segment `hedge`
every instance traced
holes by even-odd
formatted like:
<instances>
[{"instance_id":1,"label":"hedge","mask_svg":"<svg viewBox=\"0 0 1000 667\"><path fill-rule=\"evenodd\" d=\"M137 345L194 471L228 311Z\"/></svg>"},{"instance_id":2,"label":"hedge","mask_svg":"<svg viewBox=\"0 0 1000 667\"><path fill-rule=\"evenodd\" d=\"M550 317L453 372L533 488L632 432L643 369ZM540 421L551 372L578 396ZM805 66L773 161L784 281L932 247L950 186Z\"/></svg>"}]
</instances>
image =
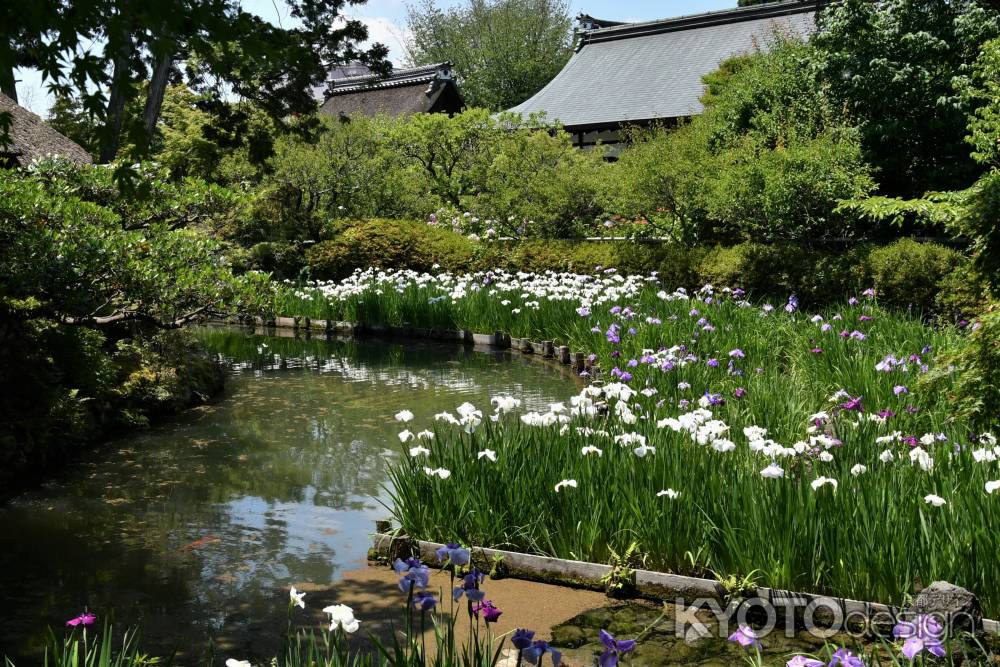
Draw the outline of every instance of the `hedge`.
<instances>
[{"instance_id":1,"label":"hedge","mask_svg":"<svg viewBox=\"0 0 1000 667\"><path fill-rule=\"evenodd\" d=\"M377 219L346 223L332 239L318 243L305 253L309 274L313 279L334 280L347 276L357 268L410 269L429 272L436 266L442 271L459 272L499 268L517 271L566 271L584 273L612 267L625 274L657 274L666 286L696 288L706 284L744 288L755 299L783 300L793 293L805 304L819 306L874 286L884 303L926 316L955 320L976 310L982 299L981 283L971 275L967 259L960 251L937 243L903 239L884 245L871 243L819 248L796 244L741 243L729 246L688 247L638 241L593 242L564 240L476 241L421 222ZM965 290L954 290L954 285L965 285Z\"/></svg>"}]
</instances>

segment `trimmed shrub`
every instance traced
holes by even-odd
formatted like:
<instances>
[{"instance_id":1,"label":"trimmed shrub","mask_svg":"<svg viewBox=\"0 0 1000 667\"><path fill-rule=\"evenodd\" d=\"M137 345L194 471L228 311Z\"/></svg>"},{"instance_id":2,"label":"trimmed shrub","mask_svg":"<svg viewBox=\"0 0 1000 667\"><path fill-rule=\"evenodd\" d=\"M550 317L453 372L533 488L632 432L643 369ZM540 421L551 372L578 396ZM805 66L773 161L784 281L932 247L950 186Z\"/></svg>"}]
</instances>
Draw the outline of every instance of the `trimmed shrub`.
<instances>
[{"instance_id":1,"label":"trimmed shrub","mask_svg":"<svg viewBox=\"0 0 1000 667\"><path fill-rule=\"evenodd\" d=\"M960 252L934 243L922 243L909 239L903 239L889 245L872 250L869 259L872 282L882 303L894 307L907 308L927 314L932 309L944 279L965 261Z\"/></svg>"},{"instance_id":2,"label":"trimmed shrub","mask_svg":"<svg viewBox=\"0 0 1000 667\"><path fill-rule=\"evenodd\" d=\"M436 265L446 271L460 271L470 269L476 250L474 243L464 237L420 222L373 219L349 223L331 240L323 241L309 248L304 255L312 279L339 279L351 274L356 268L372 266L387 269L404 267L420 271L429 271Z\"/></svg>"}]
</instances>

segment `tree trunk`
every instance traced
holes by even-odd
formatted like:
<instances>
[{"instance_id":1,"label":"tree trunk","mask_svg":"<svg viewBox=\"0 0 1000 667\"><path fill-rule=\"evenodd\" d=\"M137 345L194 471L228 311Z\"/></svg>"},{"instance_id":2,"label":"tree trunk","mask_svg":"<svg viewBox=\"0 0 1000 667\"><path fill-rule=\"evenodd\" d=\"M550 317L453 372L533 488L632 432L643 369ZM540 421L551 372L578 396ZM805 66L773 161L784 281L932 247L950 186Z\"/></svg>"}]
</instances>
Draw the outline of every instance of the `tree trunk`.
<instances>
[{"instance_id":1,"label":"tree trunk","mask_svg":"<svg viewBox=\"0 0 1000 667\"><path fill-rule=\"evenodd\" d=\"M126 21L122 28L122 33L119 37L119 43L115 53L113 63L114 67L103 136L101 142L99 159L101 163L111 162L117 154L119 146L131 70L133 43L130 27Z\"/></svg>"},{"instance_id":2,"label":"tree trunk","mask_svg":"<svg viewBox=\"0 0 1000 667\"><path fill-rule=\"evenodd\" d=\"M146 147L150 145L161 110L165 92L168 83L169 75L174 59L173 49L169 49L155 58L155 63L150 82L144 112L144 139Z\"/></svg>"}]
</instances>

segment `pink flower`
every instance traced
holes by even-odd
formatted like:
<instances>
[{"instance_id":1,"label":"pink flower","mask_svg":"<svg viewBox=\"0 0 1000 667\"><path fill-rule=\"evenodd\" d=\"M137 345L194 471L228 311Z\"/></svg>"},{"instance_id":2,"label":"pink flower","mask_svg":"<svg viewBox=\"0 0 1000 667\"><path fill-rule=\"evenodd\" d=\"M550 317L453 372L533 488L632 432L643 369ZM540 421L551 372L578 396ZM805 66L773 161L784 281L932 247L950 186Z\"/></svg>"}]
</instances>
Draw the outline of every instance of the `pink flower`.
<instances>
[{"instance_id":1,"label":"pink flower","mask_svg":"<svg viewBox=\"0 0 1000 667\"><path fill-rule=\"evenodd\" d=\"M75 627L79 626L88 627L93 625L96 621L96 615L89 612L87 612L67 621L65 625L68 627Z\"/></svg>"}]
</instances>

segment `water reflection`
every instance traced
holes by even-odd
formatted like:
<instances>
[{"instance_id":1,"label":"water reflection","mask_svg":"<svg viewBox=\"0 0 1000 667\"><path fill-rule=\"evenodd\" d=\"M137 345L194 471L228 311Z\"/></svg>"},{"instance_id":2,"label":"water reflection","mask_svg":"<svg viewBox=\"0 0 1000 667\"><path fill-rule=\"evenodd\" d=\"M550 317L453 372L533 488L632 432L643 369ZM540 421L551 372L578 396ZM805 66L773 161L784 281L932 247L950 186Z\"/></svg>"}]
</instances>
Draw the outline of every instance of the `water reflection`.
<instances>
[{"instance_id":1,"label":"water reflection","mask_svg":"<svg viewBox=\"0 0 1000 667\"><path fill-rule=\"evenodd\" d=\"M564 397L570 390L565 375L498 354L477 353L457 346L274 338L231 331L209 330L200 333L208 345L231 362L235 374L225 399L150 430L113 443L72 466L51 483L0 508L0 591L9 617L0 627L0 652L26 656L37 650L47 625L57 626L87 606L103 614L113 608L120 623L142 623L149 644L163 655L177 649L192 655L218 634L281 632L288 584L326 584L363 559L374 520L385 516L384 461L398 450L398 425L391 416L403 407L412 410L421 429L437 411L451 410L466 400L485 407L491 394L514 392L533 408Z\"/></svg>"}]
</instances>

